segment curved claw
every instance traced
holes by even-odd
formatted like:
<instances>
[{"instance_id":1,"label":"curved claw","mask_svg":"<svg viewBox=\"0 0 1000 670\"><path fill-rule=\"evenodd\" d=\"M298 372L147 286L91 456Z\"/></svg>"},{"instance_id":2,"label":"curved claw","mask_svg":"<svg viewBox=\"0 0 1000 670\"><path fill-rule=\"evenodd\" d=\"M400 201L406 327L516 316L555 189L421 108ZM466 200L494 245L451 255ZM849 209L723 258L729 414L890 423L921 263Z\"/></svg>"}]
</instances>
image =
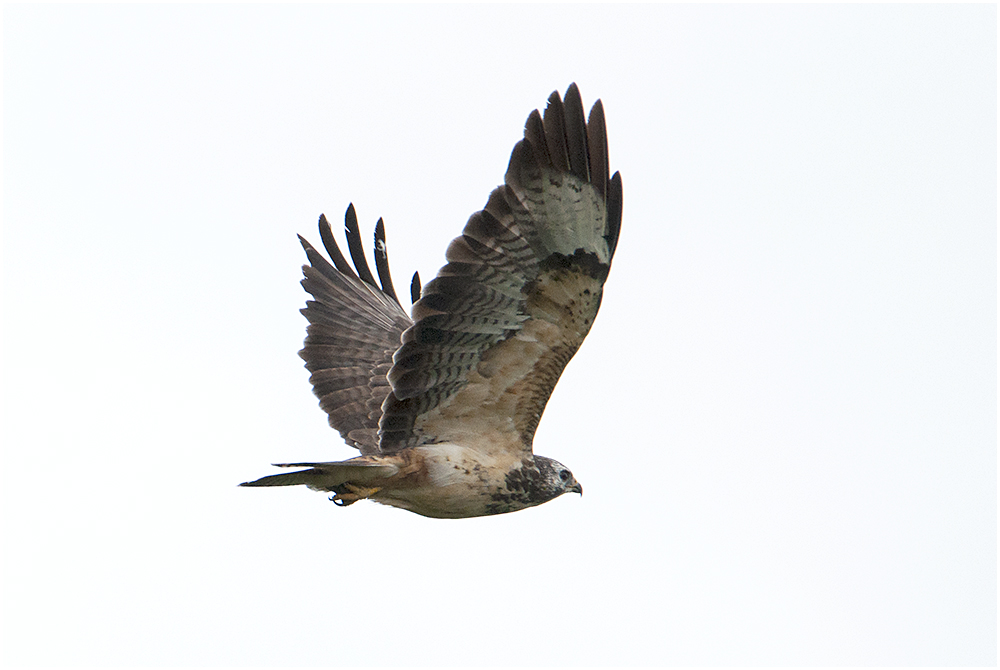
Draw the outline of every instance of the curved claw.
<instances>
[{"instance_id":1,"label":"curved claw","mask_svg":"<svg viewBox=\"0 0 1000 670\"><path fill-rule=\"evenodd\" d=\"M338 493L329 499L339 506L348 506L359 500L369 498L380 490L380 487L373 487L373 488L357 486L346 482L343 486L348 489L349 493Z\"/></svg>"}]
</instances>

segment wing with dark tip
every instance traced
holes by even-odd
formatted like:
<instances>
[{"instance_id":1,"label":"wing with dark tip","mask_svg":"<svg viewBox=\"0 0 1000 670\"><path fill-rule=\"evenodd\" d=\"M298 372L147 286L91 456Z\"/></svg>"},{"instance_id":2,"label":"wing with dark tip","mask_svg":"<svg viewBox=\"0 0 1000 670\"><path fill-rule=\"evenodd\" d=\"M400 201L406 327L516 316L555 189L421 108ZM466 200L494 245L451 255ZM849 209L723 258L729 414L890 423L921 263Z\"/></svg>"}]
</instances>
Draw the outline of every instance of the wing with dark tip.
<instances>
[{"instance_id":1,"label":"wing with dark tip","mask_svg":"<svg viewBox=\"0 0 1000 670\"><path fill-rule=\"evenodd\" d=\"M310 263L303 267L303 286L313 297L302 311L309 322L304 348L299 352L311 374L310 381L331 426L338 430L347 442L365 454L378 453L377 431L383 403L390 390L387 374L391 366L393 353L399 348L401 333L412 324L395 295L389 274L384 228L380 219L376 232L375 261L381 284L377 284L365 260L355 211L352 204L345 215L345 228L349 250L357 272L349 265L338 247L329 224L323 215L319 222L320 236L333 264L329 262L303 238L299 237Z\"/></svg>"},{"instance_id":2,"label":"wing with dark tip","mask_svg":"<svg viewBox=\"0 0 1000 670\"><path fill-rule=\"evenodd\" d=\"M421 284L418 272L415 272L412 278L410 288L411 300L411 304L416 302L419 300L421 292Z\"/></svg>"},{"instance_id":3,"label":"wing with dark tip","mask_svg":"<svg viewBox=\"0 0 1000 670\"><path fill-rule=\"evenodd\" d=\"M375 230L375 249L374 254L378 276L383 292L399 305L399 300L396 294L392 282L388 262L387 248L385 236L383 219L379 218Z\"/></svg>"},{"instance_id":4,"label":"wing with dark tip","mask_svg":"<svg viewBox=\"0 0 1000 670\"><path fill-rule=\"evenodd\" d=\"M622 192L620 175L610 176L603 106L597 100L586 120L576 84L570 86L563 101L555 91L543 116L533 111L526 123L524 137L513 149L503 186L493 191L484 209L474 214L446 252L447 263L426 286L411 312L415 323L405 331L388 376L392 389L383 402L379 446L383 454L433 442L457 442L486 451L529 452L539 419L559 377L589 331L598 310L620 230Z\"/></svg>"}]
</instances>

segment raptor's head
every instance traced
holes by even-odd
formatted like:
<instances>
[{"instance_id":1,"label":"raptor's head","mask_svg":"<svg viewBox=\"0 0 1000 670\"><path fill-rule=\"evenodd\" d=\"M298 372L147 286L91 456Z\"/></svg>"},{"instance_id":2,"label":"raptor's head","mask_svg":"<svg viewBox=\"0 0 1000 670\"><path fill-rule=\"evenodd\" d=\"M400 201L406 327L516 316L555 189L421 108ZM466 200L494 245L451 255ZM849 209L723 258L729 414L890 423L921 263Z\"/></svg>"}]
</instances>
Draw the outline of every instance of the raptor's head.
<instances>
[{"instance_id":1,"label":"raptor's head","mask_svg":"<svg viewBox=\"0 0 1000 670\"><path fill-rule=\"evenodd\" d=\"M582 495L582 487L567 467L553 459L541 456L535 456L534 461L540 475L540 486L548 494L548 500L568 492L574 492Z\"/></svg>"},{"instance_id":2,"label":"raptor's head","mask_svg":"<svg viewBox=\"0 0 1000 670\"><path fill-rule=\"evenodd\" d=\"M556 460L540 456L535 456L523 460L505 475L502 486L496 491L490 494L491 500L487 513L492 514L510 512L545 503L570 491L582 494L582 487L567 468Z\"/></svg>"}]
</instances>

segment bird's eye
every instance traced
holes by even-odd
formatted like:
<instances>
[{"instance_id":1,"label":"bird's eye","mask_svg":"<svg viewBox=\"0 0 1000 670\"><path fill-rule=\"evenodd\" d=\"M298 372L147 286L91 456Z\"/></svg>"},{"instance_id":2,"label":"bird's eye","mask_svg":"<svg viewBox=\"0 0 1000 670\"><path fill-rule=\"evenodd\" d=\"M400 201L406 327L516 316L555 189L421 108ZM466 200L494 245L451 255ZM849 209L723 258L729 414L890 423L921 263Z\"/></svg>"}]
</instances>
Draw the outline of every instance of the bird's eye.
<instances>
[{"instance_id":1,"label":"bird's eye","mask_svg":"<svg viewBox=\"0 0 1000 670\"><path fill-rule=\"evenodd\" d=\"M568 480L570 476L570 472L569 471L564 469L560 471L559 475L560 479L564 482Z\"/></svg>"}]
</instances>

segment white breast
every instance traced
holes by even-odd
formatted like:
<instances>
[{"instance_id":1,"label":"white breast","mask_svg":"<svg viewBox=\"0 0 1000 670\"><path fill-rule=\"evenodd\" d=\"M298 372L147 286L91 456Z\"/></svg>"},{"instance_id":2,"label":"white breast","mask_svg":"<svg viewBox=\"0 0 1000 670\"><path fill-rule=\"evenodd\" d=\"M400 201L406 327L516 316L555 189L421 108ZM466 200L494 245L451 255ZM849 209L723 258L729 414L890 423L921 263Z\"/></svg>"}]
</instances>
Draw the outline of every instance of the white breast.
<instances>
[{"instance_id":1,"label":"white breast","mask_svg":"<svg viewBox=\"0 0 1000 670\"><path fill-rule=\"evenodd\" d=\"M444 518L457 518L483 515L494 500L493 496L504 484L504 478L510 470L511 465L481 451L449 443L415 447L421 455L427 478L425 485L414 488L389 489L372 497L382 503L404 508L425 516Z\"/></svg>"}]
</instances>

